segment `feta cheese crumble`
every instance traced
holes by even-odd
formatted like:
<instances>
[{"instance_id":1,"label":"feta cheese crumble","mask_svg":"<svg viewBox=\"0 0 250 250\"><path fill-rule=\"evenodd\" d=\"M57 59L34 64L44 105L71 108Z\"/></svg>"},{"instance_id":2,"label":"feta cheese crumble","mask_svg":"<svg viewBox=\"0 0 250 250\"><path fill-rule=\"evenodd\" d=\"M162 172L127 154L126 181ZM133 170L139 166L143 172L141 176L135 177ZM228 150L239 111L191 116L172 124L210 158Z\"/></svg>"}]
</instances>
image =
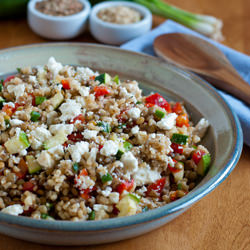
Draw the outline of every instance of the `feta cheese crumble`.
<instances>
[{"instance_id":1,"label":"feta cheese crumble","mask_svg":"<svg viewBox=\"0 0 250 250\"><path fill-rule=\"evenodd\" d=\"M84 141L80 141L82 142L78 142L74 145L69 146L67 149L71 155L73 162L77 162L76 163L80 162L81 158L85 153L89 152L89 143Z\"/></svg>"},{"instance_id":2,"label":"feta cheese crumble","mask_svg":"<svg viewBox=\"0 0 250 250\"><path fill-rule=\"evenodd\" d=\"M113 142L115 141L109 140L105 142L102 149L100 151L101 154L105 156L109 156L114 155L116 154L119 148L118 147L117 143Z\"/></svg>"},{"instance_id":3,"label":"feta cheese crumble","mask_svg":"<svg viewBox=\"0 0 250 250\"><path fill-rule=\"evenodd\" d=\"M65 122L65 121L73 119L80 114L81 114L81 104L76 102L75 100L67 99L66 102L61 105L59 109L61 111L62 115L60 116L60 120Z\"/></svg>"},{"instance_id":4,"label":"feta cheese crumble","mask_svg":"<svg viewBox=\"0 0 250 250\"><path fill-rule=\"evenodd\" d=\"M18 215L23 213L23 208L22 206L18 204L13 204L15 205L11 205L1 210L1 212L6 213L12 215L18 216Z\"/></svg>"},{"instance_id":5,"label":"feta cheese crumble","mask_svg":"<svg viewBox=\"0 0 250 250\"><path fill-rule=\"evenodd\" d=\"M175 125L177 116L175 113L171 113L167 115L159 121L157 123L157 127L159 127L159 128L164 130L168 130L172 129Z\"/></svg>"}]
</instances>

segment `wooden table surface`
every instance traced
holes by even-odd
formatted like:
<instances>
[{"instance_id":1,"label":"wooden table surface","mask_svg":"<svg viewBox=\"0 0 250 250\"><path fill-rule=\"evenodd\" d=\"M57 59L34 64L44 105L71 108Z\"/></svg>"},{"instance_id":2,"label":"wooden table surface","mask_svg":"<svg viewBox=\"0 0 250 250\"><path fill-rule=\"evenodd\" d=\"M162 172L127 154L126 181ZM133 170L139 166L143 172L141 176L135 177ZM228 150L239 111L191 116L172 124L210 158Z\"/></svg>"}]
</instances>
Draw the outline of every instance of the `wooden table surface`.
<instances>
[{"instance_id":1,"label":"wooden table surface","mask_svg":"<svg viewBox=\"0 0 250 250\"><path fill-rule=\"evenodd\" d=\"M250 249L250 148L245 146L240 160L232 174L217 188L213 192L197 203L185 213L170 223L152 232L137 238L116 243L97 246L85 247L70 247L70 248L46 246L30 243L14 239L6 236L0 235L0 250L32 250L36 249L40 250L59 249L101 249L108 250L119 249L119 250L132 249L175 249L215 250L226 249L242 250ZM250 55L250 34L249 30L250 24L250 0L169 0L169 2L192 11L206 14L210 14L221 18L224 22L224 27L223 32L226 38L224 42L226 45ZM27 24L25 19L21 20L0 20L0 27L1 34L0 43L0 49L19 45L44 42L49 42L32 33ZM96 42L89 34L83 34L74 41L87 42ZM165 19L159 18L154 18L154 26L160 24Z\"/></svg>"}]
</instances>

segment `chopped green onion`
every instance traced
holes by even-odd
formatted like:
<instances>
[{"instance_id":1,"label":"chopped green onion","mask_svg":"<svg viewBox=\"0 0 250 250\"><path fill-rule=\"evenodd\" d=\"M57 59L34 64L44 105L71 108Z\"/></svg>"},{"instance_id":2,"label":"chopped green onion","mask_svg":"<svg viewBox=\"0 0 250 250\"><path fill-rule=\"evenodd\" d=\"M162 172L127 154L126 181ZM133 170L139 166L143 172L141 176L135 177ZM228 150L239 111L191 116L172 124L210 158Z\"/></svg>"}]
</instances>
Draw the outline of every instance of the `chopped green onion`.
<instances>
[{"instance_id":1,"label":"chopped green onion","mask_svg":"<svg viewBox=\"0 0 250 250\"><path fill-rule=\"evenodd\" d=\"M53 204L48 202L46 204L47 209L50 210L52 207L53 209Z\"/></svg>"},{"instance_id":2,"label":"chopped green onion","mask_svg":"<svg viewBox=\"0 0 250 250\"><path fill-rule=\"evenodd\" d=\"M91 211L89 214L89 218L87 219L91 220L95 220L95 211Z\"/></svg>"},{"instance_id":3,"label":"chopped green onion","mask_svg":"<svg viewBox=\"0 0 250 250\"><path fill-rule=\"evenodd\" d=\"M31 113L31 121L35 122L39 120L41 116L41 114L39 112L33 111Z\"/></svg>"},{"instance_id":4,"label":"chopped green onion","mask_svg":"<svg viewBox=\"0 0 250 250\"><path fill-rule=\"evenodd\" d=\"M113 180L112 176L108 173L107 174L102 176L101 179L102 183L104 184L105 183Z\"/></svg>"},{"instance_id":5,"label":"chopped green onion","mask_svg":"<svg viewBox=\"0 0 250 250\"><path fill-rule=\"evenodd\" d=\"M10 120L8 119L3 120L5 121L5 124L8 129L10 126Z\"/></svg>"},{"instance_id":6,"label":"chopped green onion","mask_svg":"<svg viewBox=\"0 0 250 250\"><path fill-rule=\"evenodd\" d=\"M119 129L121 129L126 128L126 124L120 124L116 127Z\"/></svg>"},{"instance_id":7,"label":"chopped green onion","mask_svg":"<svg viewBox=\"0 0 250 250\"><path fill-rule=\"evenodd\" d=\"M21 132L19 135L19 140L23 143L25 147L29 147L30 145L28 138L25 132Z\"/></svg>"},{"instance_id":8,"label":"chopped green onion","mask_svg":"<svg viewBox=\"0 0 250 250\"><path fill-rule=\"evenodd\" d=\"M120 83L119 76L117 74L113 79L114 82L118 84Z\"/></svg>"},{"instance_id":9,"label":"chopped green onion","mask_svg":"<svg viewBox=\"0 0 250 250\"><path fill-rule=\"evenodd\" d=\"M77 173L78 173L79 169L79 165L76 163L74 163L72 167L74 172Z\"/></svg>"},{"instance_id":10,"label":"chopped green onion","mask_svg":"<svg viewBox=\"0 0 250 250\"><path fill-rule=\"evenodd\" d=\"M146 206L142 208L142 212L145 212L149 210L150 209Z\"/></svg>"},{"instance_id":11,"label":"chopped green onion","mask_svg":"<svg viewBox=\"0 0 250 250\"><path fill-rule=\"evenodd\" d=\"M133 147L133 145L127 141L126 140L123 144L123 146L125 150L125 152L126 152L132 149Z\"/></svg>"},{"instance_id":12,"label":"chopped green onion","mask_svg":"<svg viewBox=\"0 0 250 250\"><path fill-rule=\"evenodd\" d=\"M43 103L46 99L46 97L40 96L36 96L35 99L35 103L37 106Z\"/></svg>"},{"instance_id":13,"label":"chopped green onion","mask_svg":"<svg viewBox=\"0 0 250 250\"><path fill-rule=\"evenodd\" d=\"M111 128L109 124L104 122L99 122L98 121L97 126L102 127L103 131L103 132L110 133L111 132Z\"/></svg>"},{"instance_id":14,"label":"chopped green onion","mask_svg":"<svg viewBox=\"0 0 250 250\"><path fill-rule=\"evenodd\" d=\"M137 101L136 104L139 105L137 104L142 104L142 102L141 101Z\"/></svg>"},{"instance_id":15,"label":"chopped green onion","mask_svg":"<svg viewBox=\"0 0 250 250\"><path fill-rule=\"evenodd\" d=\"M18 73L21 73L21 68L17 68Z\"/></svg>"},{"instance_id":16,"label":"chopped green onion","mask_svg":"<svg viewBox=\"0 0 250 250\"><path fill-rule=\"evenodd\" d=\"M178 190L182 190L182 183L178 183L177 186L177 188Z\"/></svg>"},{"instance_id":17,"label":"chopped green onion","mask_svg":"<svg viewBox=\"0 0 250 250\"><path fill-rule=\"evenodd\" d=\"M48 215L49 214L42 213L41 216L42 219L47 219Z\"/></svg>"},{"instance_id":18,"label":"chopped green onion","mask_svg":"<svg viewBox=\"0 0 250 250\"><path fill-rule=\"evenodd\" d=\"M156 116L160 119L164 118L166 114L164 114L166 113L160 110L156 110L155 113Z\"/></svg>"},{"instance_id":19,"label":"chopped green onion","mask_svg":"<svg viewBox=\"0 0 250 250\"><path fill-rule=\"evenodd\" d=\"M172 136L171 141L171 142L183 145L187 143L188 136L186 135L174 133Z\"/></svg>"},{"instance_id":20,"label":"chopped green onion","mask_svg":"<svg viewBox=\"0 0 250 250\"><path fill-rule=\"evenodd\" d=\"M0 109L4 108L3 107L3 103L4 105L5 99L1 97L0 97Z\"/></svg>"},{"instance_id":21,"label":"chopped green onion","mask_svg":"<svg viewBox=\"0 0 250 250\"><path fill-rule=\"evenodd\" d=\"M140 198L139 198L135 195L130 193L127 195L138 203L140 202Z\"/></svg>"},{"instance_id":22,"label":"chopped green onion","mask_svg":"<svg viewBox=\"0 0 250 250\"><path fill-rule=\"evenodd\" d=\"M124 152L119 149L116 154L116 156L115 156L117 160L120 160L122 156L124 153Z\"/></svg>"},{"instance_id":23,"label":"chopped green onion","mask_svg":"<svg viewBox=\"0 0 250 250\"><path fill-rule=\"evenodd\" d=\"M192 148L197 149L197 146L195 145L193 145Z\"/></svg>"}]
</instances>

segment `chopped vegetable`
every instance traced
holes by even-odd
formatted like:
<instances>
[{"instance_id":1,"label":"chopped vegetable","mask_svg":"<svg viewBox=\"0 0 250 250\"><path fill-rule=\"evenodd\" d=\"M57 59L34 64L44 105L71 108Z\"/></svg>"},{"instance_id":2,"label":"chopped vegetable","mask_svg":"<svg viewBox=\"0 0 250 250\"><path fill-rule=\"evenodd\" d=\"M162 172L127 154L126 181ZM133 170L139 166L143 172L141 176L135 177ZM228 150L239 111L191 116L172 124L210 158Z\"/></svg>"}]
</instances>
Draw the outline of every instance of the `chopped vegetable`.
<instances>
[{"instance_id":1,"label":"chopped vegetable","mask_svg":"<svg viewBox=\"0 0 250 250\"><path fill-rule=\"evenodd\" d=\"M72 87L70 87L70 82L67 80L63 79L61 82L64 89L68 90Z\"/></svg>"},{"instance_id":2,"label":"chopped vegetable","mask_svg":"<svg viewBox=\"0 0 250 250\"><path fill-rule=\"evenodd\" d=\"M179 134L175 133L172 135L171 142L174 143L184 145L187 143L188 137L187 135Z\"/></svg>"},{"instance_id":3,"label":"chopped vegetable","mask_svg":"<svg viewBox=\"0 0 250 250\"><path fill-rule=\"evenodd\" d=\"M182 127L184 126L189 127L189 120L187 114L181 114L183 115L179 115L176 119L176 126L178 127Z\"/></svg>"},{"instance_id":4,"label":"chopped vegetable","mask_svg":"<svg viewBox=\"0 0 250 250\"><path fill-rule=\"evenodd\" d=\"M130 151L133 147L133 145L127 141L126 140L123 144L123 145L125 152Z\"/></svg>"},{"instance_id":5,"label":"chopped vegetable","mask_svg":"<svg viewBox=\"0 0 250 250\"><path fill-rule=\"evenodd\" d=\"M40 171L42 168L38 163L35 158L35 157L31 155L27 155L26 158L27 163L28 167L29 174L34 174Z\"/></svg>"},{"instance_id":6,"label":"chopped vegetable","mask_svg":"<svg viewBox=\"0 0 250 250\"><path fill-rule=\"evenodd\" d=\"M109 83L111 80L111 78L109 74L105 73L104 73L100 75L96 77L95 76L95 81L99 81L102 85L103 82L105 85L105 83ZM119 81L119 78L118 79Z\"/></svg>"},{"instance_id":7,"label":"chopped vegetable","mask_svg":"<svg viewBox=\"0 0 250 250\"><path fill-rule=\"evenodd\" d=\"M1 80L0 87L0 92L2 92L3 86L3 80Z\"/></svg>"},{"instance_id":8,"label":"chopped vegetable","mask_svg":"<svg viewBox=\"0 0 250 250\"><path fill-rule=\"evenodd\" d=\"M55 109L57 109L63 101L64 99L64 95L63 97L62 93L59 93L55 94L51 99L50 97L50 102L54 108Z\"/></svg>"},{"instance_id":9,"label":"chopped vegetable","mask_svg":"<svg viewBox=\"0 0 250 250\"><path fill-rule=\"evenodd\" d=\"M80 121L82 123L86 122L85 121L84 115L82 114L81 114L77 116L73 119L74 120L70 122L70 124L74 124L78 121Z\"/></svg>"},{"instance_id":10,"label":"chopped vegetable","mask_svg":"<svg viewBox=\"0 0 250 250\"><path fill-rule=\"evenodd\" d=\"M172 111L178 115L179 115L183 114L184 110L183 112L183 108L180 102L176 102L172 108Z\"/></svg>"},{"instance_id":11,"label":"chopped vegetable","mask_svg":"<svg viewBox=\"0 0 250 250\"><path fill-rule=\"evenodd\" d=\"M67 136L67 139L73 142L83 141L81 140L83 140L83 136L81 132L73 132L73 133Z\"/></svg>"},{"instance_id":12,"label":"chopped vegetable","mask_svg":"<svg viewBox=\"0 0 250 250\"><path fill-rule=\"evenodd\" d=\"M105 86L95 86L94 88L95 96L98 97L108 95L110 93L107 87Z\"/></svg>"},{"instance_id":13,"label":"chopped vegetable","mask_svg":"<svg viewBox=\"0 0 250 250\"><path fill-rule=\"evenodd\" d=\"M87 219L91 220L95 220L95 211L91 211L89 214L89 218Z\"/></svg>"},{"instance_id":14,"label":"chopped vegetable","mask_svg":"<svg viewBox=\"0 0 250 250\"><path fill-rule=\"evenodd\" d=\"M4 104L5 100L4 98L0 97L0 109L2 109Z\"/></svg>"},{"instance_id":15,"label":"chopped vegetable","mask_svg":"<svg viewBox=\"0 0 250 250\"><path fill-rule=\"evenodd\" d=\"M120 83L119 76L117 75L112 79L115 83L119 84Z\"/></svg>"},{"instance_id":16,"label":"chopped vegetable","mask_svg":"<svg viewBox=\"0 0 250 250\"><path fill-rule=\"evenodd\" d=\"M174 167L171 167L169 164L168 167L173 176L176 183L181 180L183 179L184 173L184 164L181 162L176 162Z\"/></svg>"},{"instance_id":17,"label":"chopped vegetable","mask_svg":"<svg viewBox=\"0 0 250 250\"><path fill-rule=\"evenodd\" d=\"M160 110L156 110L155 113L156 117L158 117L160 119L164 118L166 114L162 111Z\"/></svg>"},{"instance_id":18,"label":"chopped vegetable","mask_svg":"<svg viewBox=\"0 0 250 250\"><path fill-rule=\"evenodd\" d=\"M178 183L177 186L177 190L182 190L182 183Z\"/></svg>"},{"instance_id":19,"label":"chopped vegetable","mask_svg":"<svg viewBox=\"0 0 250 250\"><path fill-rule=\"evenodd\" d=\"M141 101L137 101L136 104L139 105L137 104L142 104L142 102Z\"/></svg>"},{"instance_id":20,"label":"chopped vegetable","mask_svg":"<svg viewBox=\"0 0 250 250\"><path fill-rule=\"evenodd\" d=\"M135 195L130 193L127 195L138 203L140 202L140 198L139 198Z\"/></svg>"},{"instance_id":21,"label":"chopped vegetable","mask_svg":"<svg viewBox=\"0 0 250 250\"><path fill-rule=\"evenodd\" d=\"M124 152L119 149L116 154L116 156L115 156L117 160L120 160L122 156L124 153Z\"/></svg>"},{"instance_id":22,"label":"chopped vegetable","mask_svg":"<svg viewBox=\"0 0 250 250\"><path fill-rule=\"evenodd\" d=\"M4 145L10 154L14 154L18 153L27 148L31 145L30 144L27 136L26 133L22 132L20 132L19 136L15 136L8 140Z\"/></svg>"},{"instance_id":23,"label":"chopped vegetable","mask_svg":"<svg viewBox=\"0 0 250 250\"><path fill-rule=\"evenodd\" d=\"M202 155L201 159L198 164L197 169L197 173L202 176L204 176L207 172L211 162L211 158L210 154L204 154L206 155Z\"/></svg>"},{"instance_id":24,"label":"chopped vegetable","mask_svg":"<svg viewBox=\"0 0 250 250\"><path fill-rule=\"evenodd\" d=\"M17 68L18 73L21 73L21 68Z\"/></svg>"},{"instance_id":25,"label":"chopped vegetable","mask_svg":"<svg viewBox=\"0 0 250 250\"><path fill-rule=\"evenodd\" d=\"M35 122L39 120L41 116L41 114L39 112L33 111L31 113L31 119L30 117L31 121Z\"/></svg>"},{"instance_id":26,"label":"chopped vegetable","mask_svg":"<svg viewBox=\"0 0 250 250\"><path fill-rule=\"evenodd\" d=\"M35 187L34 183L33 183L29 181L24 183L23 184L23 190L26 191L32 191L30 192L34 191L34 187Z\"/></svg>"},{"instance_id":27,"label":"chopped vegetable","mask_svg":"<svg viewBox=\"0 0 250 250\"><path fill-rule=\"evenodd\" d=\"M57 134L55 136L51 137L46 141L45 141L44 145L44 149L47 150L51 148L55 147L59 145L61 145L66 141L68 140L67 136L64 130L59 130Z\"/></svg>"},{"instance_id":28,"label":"chopped vegetable","mask_svg":"<svg viewBox=\"0 0 250 250\"><path fill-rule=\"evenodd\" d=\"M127 216L131 215L136 214L137 208L137 202L131 196L127 195L120 200L116 206L119 210L120 211L118 215L119 217L123 216Z\"/></svg>"},{"instance_id":29,"label":"chopped vegetable","mask_svg":"<svg viewBox=\"0 0 250 250\"><path fill-rule=\"evenodd\" d=\"M160 94L156 93L154 94L153 94L147 97L146 98L145 100L147 104L156 105L164 109L168 112L171 112L171 106Z\"/></svg>"},{"instance_id":30,"label":"chopped vegetable","mask_svg":"<svg viewBox=\"0 0 250 250\"><path fill-rule=\"evenodd\" d=\"M108 133L112 132L111 131L111 128L109 124L105 122L99 122L98 121L97 126L102 127L103 130L101 131Z\"/></svg>"},{"instance_id":31,"label":"chopped vegetable","mask_svg":"<svg viewBox=\"0 0 250 250\"><path fill-rule=\"evenodd\" d=\"M102 184L103 183L104 184L105 183L113 180L112 176L108 173L104 175L101 177Z\"/></svg>"},{"instance_id":32,"label":"chopped vegetable","mask_svg":"<svg viewBox=\"0 0 250 250\"><path fill-rule=\"evenodd\" d=\"M5 83L6 83L10 81L15 78L15 75L10 75L12 76L9 76L4 80L3 85L4 87Z\"/></svg>"},{"instance_id":33,"label":"chopped vegetable","mask_svg":"<svg viewBox=\"0 0 250 250\"><path fill-rule=\"evenodd\" d=\"M171 146L172 150L173 148L174 153L182 154L183 152L183 146L179 144L175 143L172 143Z\"/></svg>"},{"instance_id":34,"label":"chopped vegetable","mask_svg":"<svg viewBox=\"0 0 250 250\"><path fill-rule=\"evenodd\" d=\"M24 159L22 158L19 163L18 166L18 167L20 171L15 173L19 180L20 179L24 179L28 172L28 167Z\"/></svg>"},{"instance_id":35,"label":"chopped vegetable","mask_svg":"<svg viewBox=\"0 0 250 250\"><path fill-rule=\"evenodd\" d=\"M124 123L120 124L116 127L119 129L121 129L126 128L126 124L122 124Z\"/></svg>"},{"instance_id":36,"label":"chopped vegetable","mask_svg":"<svg viewBox=\"0 0 250 250\"><path fill-rule=\"evenodd\" d=\"M37 106L43 103L46 99L46 97L40 96L36 96L35 99L35 105L37 105Z\"/></svg>"},{"instance_id":37,"label":"chopped vegetable","mask_svg":"<svg viewBox=\"0 0 250 250\"><path fill-rule=\"evenodd\" d=\"M202 157L205 153L205 152L201 150L198 150L194 152L192 156L192 158L196 165L198 165L198 164L200 161Z\"/></svg>"},{"instance_id":38,"label":"chopped vegetable","mask_svg":"<svg viewBox=\"0 0 250 250\"><path fill-rule=\"evenodd\" d=\"M72 167L74 172L77 173L78 173L79 169L79 167L78 163L74 163Z\"/></svg>"},{"instance_id":39,"label":"chopped vegetable","mask_svg":"<svg viewBox=\"0 0 250 250\"><path fill-rule=\"evenodd\" d=\"M125 190L129 192L133 188L134 184L134 180L133 179L130 181L125 181L117 185L116 190L118 192L121 194L124 192L122 191L126 191Z\"/></svg>"},{"instance_id":40,"label":"chopped vegetable","mask_svg":"<svg viewBox=\"0 0 250 250\"><path fill-rule=\"evenodd\" d=\"M149 185L147 189L147 195L150 195L151 191L153 191L159 194L161 194L162 191L164 187L166 182L166 178L164 177L160 179L159 179L154 183Z\"/></svg>"}]
</instances>

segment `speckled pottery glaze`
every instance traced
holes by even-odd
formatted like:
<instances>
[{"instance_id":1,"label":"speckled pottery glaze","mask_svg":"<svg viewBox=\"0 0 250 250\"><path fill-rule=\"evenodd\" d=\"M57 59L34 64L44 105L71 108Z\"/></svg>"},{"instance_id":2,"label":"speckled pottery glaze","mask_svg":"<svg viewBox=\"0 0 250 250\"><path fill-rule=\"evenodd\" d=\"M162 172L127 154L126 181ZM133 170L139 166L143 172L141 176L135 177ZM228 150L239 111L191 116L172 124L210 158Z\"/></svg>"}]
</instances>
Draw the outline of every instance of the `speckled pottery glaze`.
<instances>
[{"instance_id":1,"label":"speckled pottery glaze","mask_svg":"<svg viewBox=\"0 0 250 250\"><path fill-rule=\"evenodd\" d=\"M54 56L59 61L66 64L86 66L103 72L107 71L120 76L121 78L138 80L145 95L154 90L175 101L184 101L186 107L194 122L198 121L202 116L208 119L211 125L202 143L209 149L213 158L212 165L208 173L198 186L183 198L159 208L132 216L98 221L86 221L78 222L37 220L24 217L18 217L6 214L0 212L0 232L19 239L45 244L64 245L82 245L97 244L118 241L134 237L150 231L163 225L178 216L220 184L232 171L240 157L243 141L241 128L237 118L213 87L194 75L172 66L152 57L107 46L89 44L67 43L55 43L51 44L41 44L12 48L0 51L0 79L14 72L17 67L41 65L45 64L50 56Z\"/></svg>"}]
</instances>

